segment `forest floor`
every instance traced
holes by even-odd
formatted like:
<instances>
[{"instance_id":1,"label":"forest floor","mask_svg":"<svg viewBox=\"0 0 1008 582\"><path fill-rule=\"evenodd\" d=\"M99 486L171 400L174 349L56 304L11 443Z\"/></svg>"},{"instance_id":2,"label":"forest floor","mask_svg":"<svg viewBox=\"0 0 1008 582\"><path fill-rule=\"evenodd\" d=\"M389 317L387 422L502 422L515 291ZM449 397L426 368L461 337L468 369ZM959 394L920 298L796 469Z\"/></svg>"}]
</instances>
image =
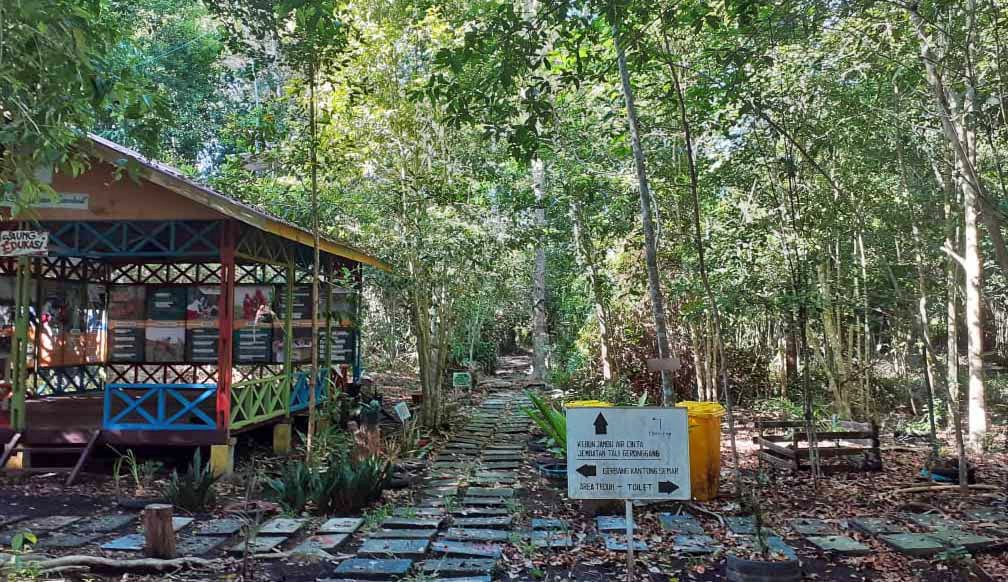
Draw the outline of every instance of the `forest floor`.
<instances>
[{"instance_id":1,"label":"forest floor","mask_svg":"<svg viewBox=\"0 0 1008 582\"><path fill-rule=\"evenodd\" d=\"M491 440L470 453L478 458L497 447L501 459L521 449L512 467L493 471L507 482L491 487L490 494L504 495L503 489L514 490L513 496L492 506L508 525L495 544L501 548L493 579L527 582L542 580L602 581L625 576L625 552L608 549L598 514L621 520L623 505L587 504L566 499L566 483L541 477L537 466L551 459L521 414L527 358L505 359L501 373L455 399L456 430L442 441L427 460L411 463L419 478L411 488L390 492L362 514L359 529L325 554L303 555L291 551L321 526L321 518L306 518L301 530L249 561L225 550L239 540L228 538L200 555L218 559L210 571L173 572L172 580L239 580L284 580L288 582L358 579L337 574L338 565L355 557L364 542L382 531L396 514L420 517L428 512L446 518L432 535L445 540L454 520L470 518L469 508L445 501L439 486L453 479L459 492L481 473L452 467L467 456L465 432L484 431ZM999 488L962 497L957 492L901 493L900 489L925 484L917 477L928 454L927 444L883 440L883 471L872 473L839 473L813 482L807 472L761 471L752 439L753 416L740 410L736 437L744 482L759 489L765 523L800 559L805 580L1008 580L1008 559L1005 552L1008 535L1008 457L1001 451L977 460L977 482ZM730 530L738 525L724 519L746 514L733 492L734 474L728 436L723 426L720 494L713 502L642 504L636 508L637 540L648 547L637 555L639 573L648 580L724 580L727 554L745 546L753 538ZM126 559L138 554L102 549L113 538L138 531L136 514L117 507L115 490L105 457L78 486L62 487L63 475L0 475L0 518L23 514L22 526L50 516L76 516L85 521L120 516L135 518L104 534L92 535L71 524L40 532L39 552L54 556L80 554ZM902 554L879 537L851 529L851 520L868 517L885 519L896 531L934 534L951 527L971 535L969 552L942 547L925 556ZM219 510L193 516L194 524L178 534L188 544L199 538L191 532L216 520L236 517L223 508L244 498L247 483L240 479L221 484ZM794 529L796 518L817 519L824 535L845 536L858 543L856 556L823 551ZM562 523L562 547L537 547L526 536L540 518ZM681 514L710 538L693 547L662 524L663 514ZM246 442L240 474L254 466L258 473L281 462L260 442ZM17 523L0 528L0 544L8 548ZM389 381L404 395L410 391L408 377ZM80 546L60 547L53 540L81 541ZM413 582L437 579L414 572ZM180 456L166 459L169 465L186 460ZM161 575L130 580L164 580Z\"/></svg>"}]
</instances>

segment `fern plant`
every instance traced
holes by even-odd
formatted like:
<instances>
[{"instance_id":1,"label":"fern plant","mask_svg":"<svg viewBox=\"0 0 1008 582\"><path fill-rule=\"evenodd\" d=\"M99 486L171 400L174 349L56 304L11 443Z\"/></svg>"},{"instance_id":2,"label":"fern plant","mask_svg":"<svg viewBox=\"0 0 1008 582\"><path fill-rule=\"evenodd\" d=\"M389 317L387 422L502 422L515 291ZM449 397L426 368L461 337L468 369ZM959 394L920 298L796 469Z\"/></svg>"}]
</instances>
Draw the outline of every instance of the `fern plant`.
<instances>
[{"instance_id":1,"label":"fern plant","mask_svg":"<svg viewBox=\"0 0 1008 582\"><path fill-rule=\"evenodd\" d=\"M220 476L214 474L210 463L202 464L201 451L197 449L186 471L181 475L174 468L164 490L164 494L167 500L180 509L190 512L196 512L203 511L213 506L216 501L216 494L215 485Z\"/></svg>"},{"instance_id":2,"label":"fern plant","mask_svg":"<svg viewBox=\"0 0 1008 582\"><path fill-rule=\"evenodd\" d=\"M566 428L566 418L563 412L547 402L544 398L528 390L526 393L535 408L523 410L540 428L552 442L551 450L560 457L566 459L567 455Z\"/></svg>"}]
</instances>

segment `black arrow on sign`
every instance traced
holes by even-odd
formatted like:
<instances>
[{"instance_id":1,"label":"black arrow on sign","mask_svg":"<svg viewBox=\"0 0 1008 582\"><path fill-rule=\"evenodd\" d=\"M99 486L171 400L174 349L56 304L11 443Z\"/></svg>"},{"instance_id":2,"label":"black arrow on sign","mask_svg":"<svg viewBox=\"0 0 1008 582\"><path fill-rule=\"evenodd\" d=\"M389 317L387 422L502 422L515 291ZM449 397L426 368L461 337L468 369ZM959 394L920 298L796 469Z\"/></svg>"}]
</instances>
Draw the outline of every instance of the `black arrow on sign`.
<instances>
[{"instance_id":1,"label":"black arrow on sign","mask_svg":"<svg viewBox=\"0 0 1008 582\"><path fill-rule=\"evenodd\" d=\"M595 432L596 435L603 435L607 434L607 428L608 424L605 418L602 413L599 413L594 422Z\"/></svg>"},{"instance_id":2,"label":"black arrow on sign","mask_svg":"<svg viewBox=\"0 0 1008 582\"><path fill-rule=\"evenodd\" d=\"M591 465L585 464L580 467L577 470L578 473L585 477L595 477L597 474L597 469L596 465Z\"/></svg>"},{"instance_id":3,"label":"black arrow on sign","mask_svg":"<svg viewBox=\"0 0 1008 582\"><path fill-rule=\"evenodd\" d=\"M658 489L659 493L666 493L671 494L679 488L674 482L668 481L658 481Z\"/></svg>"}]
</instances>

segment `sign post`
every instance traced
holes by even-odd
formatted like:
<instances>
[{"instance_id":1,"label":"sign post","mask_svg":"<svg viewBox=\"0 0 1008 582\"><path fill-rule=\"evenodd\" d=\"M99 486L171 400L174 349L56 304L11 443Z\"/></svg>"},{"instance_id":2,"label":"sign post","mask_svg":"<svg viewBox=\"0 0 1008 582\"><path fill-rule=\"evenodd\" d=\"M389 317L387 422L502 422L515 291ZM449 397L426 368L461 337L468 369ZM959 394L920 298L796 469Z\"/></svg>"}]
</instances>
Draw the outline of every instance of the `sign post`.
<instances>
[{"instance_id":1,"label":"sign post","mask_svg":"<svg viewBox=\"0 0 1008 582\"><path fill-rule=\"evenodd\" d=\"M628 580L634 580L633 500L689 500L691 496L689 462L688 418L686 408L642 407L588 407L567 409L568 481L568 494L571 499L621 499L625 500L628 570Z\"/></svg>"}]
</instances>

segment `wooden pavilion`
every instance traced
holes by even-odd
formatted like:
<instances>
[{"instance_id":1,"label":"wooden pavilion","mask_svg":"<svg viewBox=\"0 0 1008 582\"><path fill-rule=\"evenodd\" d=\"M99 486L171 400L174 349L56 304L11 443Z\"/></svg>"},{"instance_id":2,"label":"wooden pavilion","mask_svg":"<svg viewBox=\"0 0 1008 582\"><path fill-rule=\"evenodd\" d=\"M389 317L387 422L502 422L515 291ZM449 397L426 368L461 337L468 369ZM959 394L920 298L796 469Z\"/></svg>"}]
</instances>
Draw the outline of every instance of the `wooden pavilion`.
<instances>
[{"instance_id":1,"label":"wooden pavilion","mask_svg":"<svg viewBox=\"0 0 1008 582\"><path fill-rule=\"evenodd\" d=\"M308 409L311 349L317 345L321 369L315 399L322 404L333 389L358 380L361 371L356 324L363 265L388 270L388 265L353 247L323 237L321 244L320 338L312 339L310 290L314 250L312 233L194 182L175 169L143 158L137 152L93 135L85 146L93 164L78 177L56 174L51 183L58 195L13 218L8 203L0 231L35 231L49 234L46 256L0 257L0 417L1 469L12 459L26 466L31 454L78 454L71 481L96 444L212 446L216 469L225 472L235 434L268 424L281 425L289 436L289 418Z\"/></svg>"}]
</instances>

